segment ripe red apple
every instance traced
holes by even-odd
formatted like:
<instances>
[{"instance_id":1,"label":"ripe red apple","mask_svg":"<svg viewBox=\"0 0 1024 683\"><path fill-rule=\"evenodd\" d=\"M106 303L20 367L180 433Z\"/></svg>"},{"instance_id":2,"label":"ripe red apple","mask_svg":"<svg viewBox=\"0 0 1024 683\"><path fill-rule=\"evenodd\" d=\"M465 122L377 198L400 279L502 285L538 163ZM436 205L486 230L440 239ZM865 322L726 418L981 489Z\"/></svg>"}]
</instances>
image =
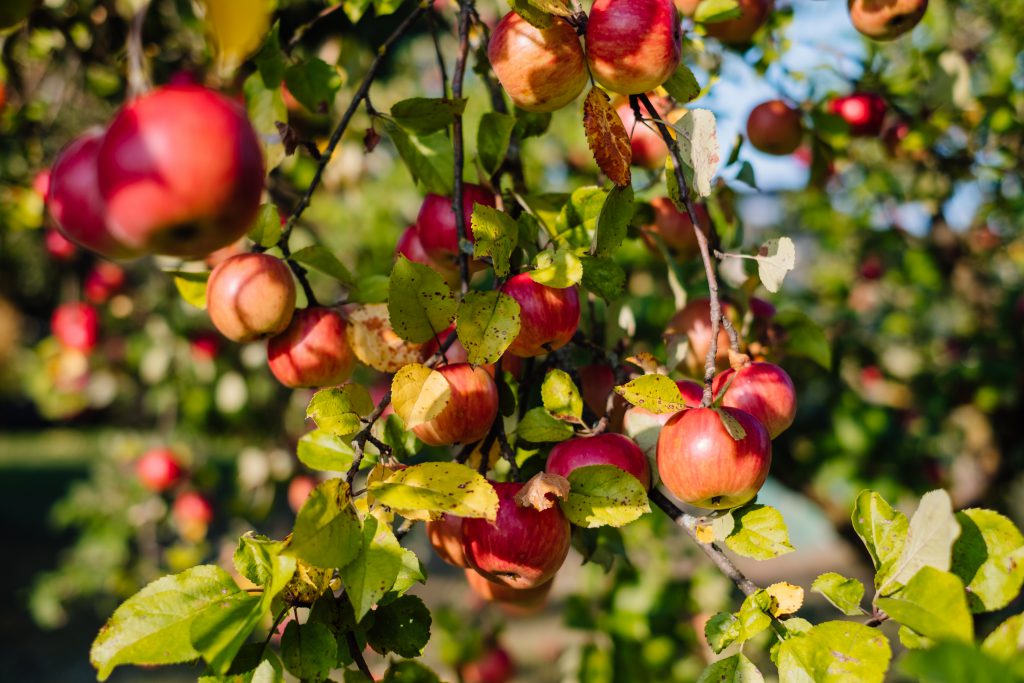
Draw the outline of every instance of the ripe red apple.
<instances>
[{"instance_id":1,"label":"ripe red apple","mask_svg":"<svg viewBox=\"0 0 1024 683\"><path fill-rule=\"evenodd\" d=\"M291 271L285 261L266 254L251 253L233 256L220 264L211 272L207 287L207 309L213 325L227 338L237 342L249 342L282 332L288 325L295 311L296 290Z\"/></svg>"},{"instance_id":2,"label":"ripe red apple","mask_svg":"<svg viewBox=\"0 0 1024 683\"><path fill-rule=\"evenodd\" d=\"M687 213L680 211L668 197L656 197L650 201L654 216L654 223L644 226L642 234L653 251L660 253L650 235L657 235L665 242L666 246L684 260L695 258L699 255L699 247L692 223ZM712 227L711 219L705 204L693 204L700 228L705 235L709 235Z\"/></svg>"},{"instance_id":3,"label":"ripe red apple","mask_svg":"<svg viewBox=\"0 0 1024 683\"><path fill-rule=\"evenodd\" d=\"M171 514L176 524L185 536L194 539L205 534L205 529L213 519L213 508L210 502L202 495L193 491L187 491L178 495L172 506Z\"/></svg>"},{"instance_id":4,"label":"ripe red apple","mask_svg":"<svg viewBox=\"0 0 1024 683\"><path fill-rule=\"evenodd\" d=\"M333 310L321 307L311 307L296 311L289 326L281 333L267 341L268 364L275 377L284 385L293 388L335 386L347 380L354 369L355 359L348 343L345 323L340 314Z\"/></svg>"},{"instance_id":5,"label":"ripe red apple","mask_svg":"<svg viewBox=\"0 0 1024 683\"><path fill-rule=\"evenodd\" d=\"M727 509L739 506L753 499L766 479L771 461L771 442L766 428L749 413L735 408L721 408L739 423L746 433L744 439L734 440L723 425L717 411L706 408L693 408L676 413L662 428L657 445L657 465L661 481L671 493L683 502L707 509Z\"/></svg>"},{"instance_id":6,"label":"ripe red apple","mask_svg":"<svg viewBox=\"0 0 1024 683\"><path fill-rule=\"evenodd\" d=\"M97 305L105 303L124 286L126 279L125 271L119 266L113 263L105 261L98 261L84 279L83 289L86 299Z\"/></svg>"},{"instance_id":7,"label":"ripe red apple","mask_svg":"<svg viewBox=\"0 0 1024 683\"><path fill-rule=\"evenodd\" d=\"M553 579L532 588L518 589L490 580L472 568L466 568L465 573L467 582L473 593L485 601L499 604L505 611L509 611L518 616L524 616L540 611L545 606L553 584Z\"/></svg>"},{"instance_id":8,"label":"ripe red apple","mask_svg":"<svg viewBox=\"0 0 1024 683\"><path fill-rule=\"evenodd\" d=\"M86 353L91 352L96 346L99 333L99 318L95 308L85 303L65 303L58 306L54 311L51 317L51 331L55 338L66 348L73 349Z\"/></svg>"},{"instance_id":9,"label":"ripe red apple","mask_svg":"<svg viewBox=\"0 0 1024 683\"><path fill-rule=\"evenodd\" d=\"M632 439L645 454L653 455L661 428L668 422L674 413L656 413L638 406L630 406L625 412L622 423L622 432ZM691 407L698 407L703 397L703 386L691 380L681 380L676 382L685 403Z\"/></svg>"},{"instance_id":10,"label":"ripe red apple","mask_svg":"<svg viewBox=\"0 0 1024 683\"><path fill-rule=\"evenodd\" d=\"M545 469L546 472L568 478L569 474L577 468L592 465L612 465L634 476L649 490L651 483L650 465L646 456L634 441L623 435L607 432L591 437L577 437L558 443L550 452Z\"/></svg>"},{"instance_id":11,"label":"ripe red apple","mask_svg":"<svg viewBox=\"0 0 1024 683\"><path fill-rule=\"evenodd\" d=\"M463 540L462 528L463 518L450 514L445 514L439 519L426 522L426 532L430 543L441 559L448 564L462 568L469 568L462 546Z\"/></svg>"},{"instance_id":12,"label":"ripe red apple","mask_svg":"<svg viewBox=\"0 0 1024 683\"><path fill-rule=\"evenodd\" d=\"M443 268L456 268L459 249L455 212L452 207L452 198L431 193L426 196L421 206L416 223L417 231L422 247L430 258ZM463 214L465 222L465 238L472 242L471 218L474 204L496 207L496 200L494 194L482 186L467 183L463 187Z\"/></svg>"},{"instance_id":13,"label":"ripe red apple","mask_svg":"<svg viewBox=\"0 0 1024 683\"><path fill-rule=\"evenodd\" d=\"M711 344L710 299L698 298L691 301L673 316L666 329L665 336L667 342L688 341L689 349L682 364L683 368L692 375L702 377L704 373L705 360ZM716 364L719 369L727 369L728 363L729 337L723 326L720 325L716 351ZM732 316L732 306L722 301L722 310L725 315Z\"/></svg>"},{"instance_id":14,"label":"ripe red apple","mask_svg":"<svg viewBox=\"0 0 1024 683\"><path fill-rule=\"evenodd\" d=\"M241 105L213 91L199 86L164 86L127 103L112 121L97 154L100 190L106 204L107 227L114 236L134 249L184 257L202 257L233 242L246 233L257 214L264 182L264 166L259 141Z\"/></svg>"},{"instance_id":15,"label":"ripe red apple","mask_svg":"<svg viewBox=\"0 0 1024 683\"><path fill-rule=\"evenodd\" d=\"M428 422L416 426L411 430L422 442L435 446L474 442L486 436L498 414L498 394L495 381L486 369L466 363L459 363L440 366L435 369L444 376L451 388L451 395L448 403L440 413Z\"/></svg>"},{"instance_id":16,"label":"ripe red apple","mask_svg":"<svg viewBox=\"0 0 1024 683\"><path fill-rule=\"evenodd\" d=\"M675 7L670 0L595 0L590 10L585 36L588 61L592 75L600 84L612 91L627 95L644 93L661 85L674 73L680 62L681 44L681 27Z\"/></svg>"},{"instance_id":17,"label":"ripe red apple","mask_svg":"<svg viewBox=\"0 0 1024 683\"><path fill-rule=\"evenodd\" d=\"M577 330L580 317L579 295L576 287L556 288L535 282L527 272L511 277L501 288L502 292L516 300L520 307L520 332L507 350L509 354L524 357L538 356L560 348L568 343Z\"/></svg>"},{"instance_id":18,"label":"ripe red apple","mask_svg":"<svg viewBox=\"0 0 1024 683\"><path fill-rule=\"evenodd\" d=\"M766 22L774 6L774 0L738 0L741 16L737 18L719 22L703 24L707 35L715 38L726 44L736 45L749 43L755 34Z\"/></svg>"},{"instance_id":19,"label":"ripe red apple","mask_svg":"<svg viewBox=\"0 0 1024 683\"><path fill-rule=\"evenodd\" d=\"M293 477L289 484L287 491L287 499L289 506L293 512L297 514L312 492L316 488L317 484L315 479L308 475L301 474Z\"/></svg>"},{"instance_id":20,"label":"ripe red apple","mask_svg":"<svg viewBox=\"0 0 1024 683\"><path fill-rule=\"evenodd\" d=\"M853 27L862 34L876 41L890 41L912 30L922 19L927 9L928 0L848 0L848 9Z\"/></svg>"},{"instance_id":21,"label":"ripe red apple","mask_svg":"<svg viewBox=\"0 0 1024 683\"><path fill-rule=\"evenodd\" d=\"M538 586L552 579L567 557L570 543L570 524L557 504L543 511L530 507L520 507L513 499L523 485L519 483L492 483L499 497L499 508L497 518L493 523L481 518L466 518L463 522L463 548L469 565L487 578L513 588L524 589Z\"/></svg>"},{"instance_id":22,"label":"ripe red apple","mask_svg":"<svg viewBox=\"0 0 1024 683\"><path fill-rule=\"evenodd\" d=\"M488 648L478 659L460 665L459 672L463 683L508 683L515 674L515 667L510 655L505 649L499 646L494 646Z\"/></svg>"},{"instance_id":23,"label":"ripe red apple","mask_svg":"<svg viewBox=\"0 0 1024 683\"><path fill-rule=\"evenodd\" d=\"M829 106L830 111L844 119L849 126L852 135L856 136L875 137L881 132L887 108L884 99L876 93L856 92L852 94L832 100Z\"/></svg>"},{"instance_id":24,"label":"ripe red apple","mask_svg":"<svg viewBox=\"0 0 1024 683\"><path fill-rule=\"evenodd\" d=\"M175 453L169 448L154 448L145 452L135 465L136 474L143 487L155 492L162 492L174 486L182 477L184 470Z\"/></svg>"},{"instance_id":25,"label":"ripe red apple","mask_svg":"<svg viewBox=\"0 0 1024 683\"><path fill-rule=\"evenodd\" d=\"M410 225L401 235L395 249L395 254L401 254L411 261L429 266L440 273L447 281L453 273L458 278L458 270L450 266L443 266L430 257L422 245L416 225Z\"/></svg>"},{"instance_id":26,"label":"ripe red apple","mask_svg":"<svg viewBox=\"0 0 1024 683\"><path fill-rule=\"evenodd\" d=\"M104 136L102 131L91 130L78 137L60 152L51 168L46 205L49 212L62 234L76 244L109 258L123 259L137 257L140 252L129 247L110 233L105 222L105 207L98 183L97 156Z\"/></svg>"},{"instance_id":27,"label":"ripe red apple","mask_svg":"<svg viewBox=\"0 0 1024 683\"><path fill-rule=\"evenodd\" d=\"M747 137L751 144L760 151L774 155L789 155L800 146L804 132L800 110L790 106L781 100L775 99L757 105L750 113L747 123Z\"/></svg>"},{"instance_id":28,"label":"ripe red apple","mask_svg":"<svg viewBox=\"0 0 1024 683\"><path fill-rule=\"evenodd\" d=\"M488 58L497 78L516 106L527 111L538 112L552 112L572 102L582 91L588 80L583 51L575 30L560 17L553 17L549 29L536 28L514 12L508 12L493 30L488 47Z\"/></svg>"},{"instance_id":29,"label":"ripe red apple","mask_svg":"<svg viewBox=\"0 0 1024 683\"><path fill-rule=\"evenodd\" d=\"M789 427L795 418L796 408L796 397L793 382L786 372L778 366L767 362L754 362L737 370L731 368L717 375L713 383L714 395L718 397L720 390L728 384L721 405L742 410L752 415L765 426L772 440Z\"/></svg>"},{"instance_id":30,"label":"ripe red apple","mask_svg":"<svg viewBox=\"0 0 1024 683\"><path fill-rule=\"evenodd\" d=\"M66 238L61 232L56 229L46 229L44 241L47 253L54 259L60 261L68 261L72 259L78 251L75 244Z\"/></svg>"},{"instance_id":31,"label":"ripe red apple","mask_svg":"<svg viewBox=\"0 0 1024 683\"><path fill-rule=\"evenodd\" d=\"M190 348L193 358L199 361L208 362L213 361L219 354L221 338L213 332L199 332L190 339Z\"/></svg>"},{"instance_id":32,"label":"ripe red apple","mask_svg":"<svg viewBox=\"0 0 1024 683\"><path fill-rule=\"evenodd\" d=\"M49 194L50 176L50 168L43 168L37 172L33 178L32 187L37 196L45 202Z\"/></svg>"}]
</instances>

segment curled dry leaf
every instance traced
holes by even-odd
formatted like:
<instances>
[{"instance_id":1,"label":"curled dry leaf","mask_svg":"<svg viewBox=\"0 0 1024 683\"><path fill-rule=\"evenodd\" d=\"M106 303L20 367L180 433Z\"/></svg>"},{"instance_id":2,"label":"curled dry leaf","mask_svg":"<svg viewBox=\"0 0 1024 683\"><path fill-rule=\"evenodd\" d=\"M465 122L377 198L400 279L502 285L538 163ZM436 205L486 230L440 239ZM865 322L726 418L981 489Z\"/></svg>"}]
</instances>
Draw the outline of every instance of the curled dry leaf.
<instances>
[{"instance_id":1,"label":"curled dry leaf","mask_svg":"<svg viewBox=\"0 0 1024 683\"><path fill-rule=\"evenodd\" d=\"M545 510L553 506L557 499L567 500L570 490L570 482L565 478L559 475L542 472L529 479L515 496L515 503L521 507L532 507L538 510Z\"/></svg>"},{"instance_id":2,"label":"curled dry leaf","mask_svg":"<svg viewBox=\"0 0 1024 683\"><path fill-rule=\"evenodd\" d=\"M645 374L667 374L667 369L662 366L654 355L645 351L626 358L625 361L637 366L641 368Z\"/></svg>"},{"instance_id":3,"label":"curled dry leaf","mask_svg":"<svg viewBox=\"0 0 1024 683\"><path fill-rule=\"evenodd\" d=\"M630 166L632 159L629 137L625 127L610 101L609 95L595 85L588 94L584 103L583 124L589 146L600 169L617 185L623 186L631 184Z\"/></svg>"},{"instance_id":4,"label":"curled dry leaf","mask_svg":"<svg viewBox=\"0 0 1024 683\"><path fill-rule=\"evenodd\" d=\"M792 614L798 611L802 605L804 600L804 590L799 586L786 582L779 582L768 586L765 590L774 600L772 603L772 616L779 616Z\"/></svg>"},{"instance_id":5,"label":"curled dry leaf","mask_svg":"<svg viewBox=\"0 0 1024 683\"><path fill-rule=\"evenodd\" d=\"M349 313L349 322L347 333L349 343L360 362L381 372L390 373L396 372L402 367L411 363L421 362L424 356L422 345L407 342L396 334L389 321L388 305L384 303L374 303L360 306Z\"/></svg>"}]
</instances>

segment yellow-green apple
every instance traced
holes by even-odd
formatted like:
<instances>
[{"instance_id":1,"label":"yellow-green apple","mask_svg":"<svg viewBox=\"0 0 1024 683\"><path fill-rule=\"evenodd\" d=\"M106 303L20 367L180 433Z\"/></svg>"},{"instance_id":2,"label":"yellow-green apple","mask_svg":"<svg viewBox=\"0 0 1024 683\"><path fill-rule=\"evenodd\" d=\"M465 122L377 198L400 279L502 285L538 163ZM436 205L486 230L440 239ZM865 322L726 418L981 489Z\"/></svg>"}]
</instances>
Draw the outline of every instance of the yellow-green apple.
<instances>
[{"instance_id":1,"label":"yellow-green apple","mask_svg":"<svg viewBox=\"0 0 1024 683\"><path fill-rule=\"evenodd\" d=\"M578 468L593 465L612 465L634 476L649 490L651 483L650 465L646 456L634 441L624 435L606 432L592 437L575 437L557 444L549 454L545 468L546 472L568 478L571 472Z\"/></svg>"},{"instance_id":2,"label":"yellow-green apple","mask_svg":"<svg viewBox=\"0 0 1024 683\"><path fill-rule=\"evenodd\" d=\"M680 366L693 376L703 377L705 362L711 343L710 299L698 298L691 301L673 316L666 329L665 337L667 344L688 343L688 351ZM728 365L729 337L723 326L719 325L719 332L716 350L716 366L720 369L726 369ZM732 306L722 300L721 305L723 314L732 317Z\"/></svg>"},{"instance_id":3,"label":"yellow-green apple","mask_svg":"<svg viewBox=\"0 0 1024 683\"><path fill-rule=\"evenodd\" d=\"M492 483L499 498L499 508L496 520L492 522L481 518L465 518L463 522L463 548L469 565L490 580L518 589L533 588L551 580L562 565L568 553L570 542L570 525L558 504L542 511L531 506L520 507L514 498L523 486L519 482Z\"/></svg>"},{"instance_id":4,"label":"yellow-green apple","mask_svg":"<svg viewBox=\"0 0 1024 683\"><path fill-rule=\"evenodd\" d=\"M779 366L766 362L752 362L738 369L729 369L717 375L714 380L713 389L716 399L724 387L724 395L721 401L721 405L742 410L752 415L762 423L768 431L770 438L774 439L792 424L796 413L796 397L793 382L787 373Z\"/></svg>"},{"instance_id":5,"label":"yellow-green apple","mask_svg":"<svg viewBox=\"0 0 1024 683\"><path fill-rule=\"evenodd\" d=\"M553 584L553 579L532 588L520 589L510 587L502 583L492 581L471 568L466 568L465 574L468 585L475 595L488 602L498 604L503 610L516 616L524 616L538 612L545 606Z\"/></svg>"},{"instance_id":6,"label":"yellow-green apple","mask_svg":"<svg viewBox=\"0 0 1024 683\"><path fill-rule=\"evenodd\" d=\"M568 343L577 330L580 317L579 295L576 286L565 288L556 288L538 283L526 272L512 277L501 288L501 292L515 299L520 307L520 331L508 349L509 354L524 357L538 356L558 349Z\"/></svg>"},{"instance_id":7,"label":"yellow-green apple","mask_svg":"<svg viewBox=\"0 0 1024 683\"><path fill-rule=\"evenodd\" d=\"M669 249L673 251L681 260L688 260L699 256L699 247L692 222L687 214L679 210L669 197L656 197L650 201L654 216L654 222L642 228L642 237L654 252L659 253L653 239L653 235L660 237ZM711 218L704 204L694 204L694 209L701 231L708 237L711 229Z\"/></svg>"},{"instance_id":8,"label":"yellow-green apple","mask_svg":"<svg viewBox=\"0 0 1024 683\"><path fill-rule=\"evenodd\" d=\"M585 36L587 58L592 76L604 87L621 94L635 94L644 93L661 85L674 73L680 62L681 44L681 27L675 7L670 0L595 0L590 10Z\"/></svg>"},{"instance_id":9,"label":"yellow-green apple","mask_svg":"<svg viewBox=\"0 0 1024 683\"><path fill-rule=\"evenodd\" d=\"M893 40L913 29L922 19L927 9L928 0L848 0L848 8L852 24L858 32L876 41L886 41Z\"/></svg>"},{"instance_id":10,"label":"yellow-green apple","mask_svg":"<svg viewBox=\"0 0 1024 683\"><path fill-rule=\"evenodd\" d=\"M289 325L282 333L269 339L267 346L269 368L281 383L291 388L332 386L340 384L349 378L354 368L355 358L348 343L345 322L337 311L321 307L311 307L296 311Z\"/></svg>"},{"instance_id":11,"label":"yellow-green apple","mask_svg":"<svg viewBox=\"0 0 1024 683\"><path fill-rule=\"evenodd\" d=\"M135 465L136 474L141 484L146 488L155 492L162 492L174 486L182 477L184 470L175 452L171 448L161 447L151 449L145 452Z\"/></svg>"},{"instance_id":12,"label":"yellow-green apple","mask_svg":"<svg viewBox=\"0 0 1024 683\"><path fill-rule=\"evenodd\" d=\"M515 12L508 12L493 30L488 46L488 58L499 81L517 107L532 112L552 112L572 102L582 91L588 80L584 54L575 30L559 17L552 17L551 26L543 29L533 26Z\"/></svg>"},{"instance_id":13,"label":"yellow-green apple","mask_svg":"<svg viewBox=\"0 0 1024 683\"><path fill-rule=\"evenodd\" d=\"M804 132L800 110L790 106L779 98L758 104L751 112L748 118L746 131L748 139L755 148L763 152L774 155L789 155L800 146Z\"/></svg>"},{"instance_id":14,"label":"yellow-green apple","mask_svg":"<svg viewBox=\"0 0 1024 683\"><path fill-rule=\"evenodd\" d=\"M459 250L457 226L452 197L430 193L425 197L417 217L416 227L420 242L426 254L442 268L456 268ZM496 199L491 191L481 186L467 183L463 187L462 203L466 239L473 241L471 226L471 220L474 204L479 204L491 207L496 207Z\"/></svg>"},{"instance_id":15,"label":"yellow-green apple","mask_svg":"<svg viewBox=\"0 0 1024 683\"><path fill-rule=\"evenodd\" d=\"M426 525L426 531L429 542L441 559L448 564L462 568L469 568L462 546L463 538L462 530L463 518L447 513L442 515L440 519L428 521Z\"/></svg>"},{"instance_id":16,"label":"yellow-green apple","mask_svg":"<svg viewBox=\"0 0 1024 683\"><path fill-rule=\"evenodd\" d=\"M637 445L645 454L654 455L659 434L661 429L674 413L656 413L638 406L631 406L624 412L622 430L629 437L634 440ZM691 380L681 380L676 382L685 404L690 407L699 407L703 396L703 389L701 385Z\"/></svg>"},{"instance_id":17,"label":"yellow-green apple","mask_svg":"<svg viewBox=\"0 0 1024 683\"><path fill-rule=\"evenodd\" d=\"M295 311L296 289L290 269L281 259L263 253L250 253L232 256L215 267L210 275L207 286L207 311L214 326L227 338L237 342L249 342L283 332L288 326Z\"/></svg>"},{"instance_id":18,"label":"yellow-green apple","mask_svg":"<svg viewBox=\"0 0 1024 683\"><path fill-rule=\"evenodd\" d=\"M466 363L455 363L434 368L448 381L451 391L448 403L433 419L413 427L412 431L422 442L436 446L475 442L486 436L498 414L498 393L494 379L484 368Z\"/></svg>"},{"instance_id":19,"label":"yellow-green apple","mask_svg":"<svg viewBox=\"0 0 1024 683\"><path fill-rule=\"evenodd\" d=\"M243 236L257 215L264 183L264 167L259 140L242 107L237 102L200 86L161 87L125 104L111 123L97 153L100 191L105 202L108 229L120 241L137 250L184 257L203 257Z\"/></svg>"},{"instance_id":20,"label":"yellow-green apple","mask_svg":"<svg viewBox=\"0 0 1024 683\"><path fill-rule=\"evenodd\" d=\"M729 509L742 505L754 498L766 479L771 464L771 442L766 428L749 413L735 408L719 408L737 422L746 434L742 439L735 440L726 429L718 412L709 408L695 408L684 410L672 416L662 429L657 444L657 466L661 482L679 500L698 507L710 509Z\"/></svg>"},{"instance_id":21,"label":"yellow-green apple","mask_svg":"<svg viewBox=\"0 0 1024 683\"><path fill-rule=\"evenodd\" d=\"M749 43L759 28L765 24L774 6L774 0L738 0L739 8L741 13L740 17L723 21L704 24L706 34L727 44L742 44Z\"/></svg>"},{"instance_id":22,"label":"yellow-green apple","mask_svg":"<svg viewBox=\"0 0 1024 683\"><path fill-rule=\"evenodd\" d=\"M881 132L887 108L885 101L879 94L867 92L856 92L850 95L836 98L829 103L829 111L841 117L849 126L852 135L857 136L875 137Z\"/></svg>"},{"instance_id":23,"label":"yellow-green apple","mask_svg":"<svg viewBox=\"0 0 1024 683\"><path fill-rule=\"evenodd\" d=\"M60 304L54 311L51 317L51 331L54 337L66 348L73 349L86 353L91 352L96 346L99 334L99 318L95 308L85 303L76 302Z\"/></svg>"}]
</instances>

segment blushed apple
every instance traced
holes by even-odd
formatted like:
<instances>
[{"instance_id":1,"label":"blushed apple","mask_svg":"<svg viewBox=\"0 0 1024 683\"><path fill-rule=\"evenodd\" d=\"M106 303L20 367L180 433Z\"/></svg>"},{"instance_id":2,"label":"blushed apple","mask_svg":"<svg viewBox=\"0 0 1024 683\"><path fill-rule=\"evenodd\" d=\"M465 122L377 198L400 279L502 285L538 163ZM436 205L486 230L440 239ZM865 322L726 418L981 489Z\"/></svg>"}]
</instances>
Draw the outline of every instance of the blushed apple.
<instances>
[{"instance_id":1,"label":"blushed apple","mask_svg":"<svg viewBox=\"0 0 1024 683\"><path fill-rule=\"evenodd\" d=\"M295 311L296 299L296 288L289 266L280 259L261 252L232 256L214 268L207 283L207 311L214 326L227 338L237 342L249 342L283 332L288 326Z\"/></svg>"},{"instance_id":2,"label":"blushed apple","mask_svg":"<svg viewBox=\"0 0 1024 683\"><path fill-rule=\"evenodd\" d=\"M668 150L662 138L653 121L637 121L635 113L628 100L624 99L615 109L630 137L631 157L631 163L636 166L653 170L658 170L662 168L668 155ZM665 120L671 120L668 111L670 103L662 97L649 93L647 94L652 104L659 113L659 117ZM650 114L643 109L642 114L646 117Z\"/></svg>"},{"instance_id":3,"label":"blushed apple","mask_svg":"<svg viewBox=\"0 0 1024 683\"><path fill-rule=\"evenodd\" d=\"M876 41L891 41L912 30L922 19L928 7L928 0L848 0L848 8L852 24L858 32Z\"/></svg>"},{"instance_id":4,"label":"blushed apple","mask_svg":"<svg viewBox=\"0 0 1024 683\"><path fill-rule=\"evenodd\" d=\"M151 491L160 492L167 490L180 481L184 472L183 468L177 456L172 449L160 447L147 450L135 465L136 475L143 486Z\"/></svg>"},{"instance_id":5,"label":"blushed apple","mask_svg":"<svg viewBox=\"0 0 1024 683\"><path fill-rule=\"evenodd\" d=\"M678 15L671 0L595 0L590 10L585 36L587 57L591 73L600 84L612 91L627 95L644 93L661 85L674 73L680 62L681 46L681 30Z\"/></svg>"},{"instance_id":6,"label":"blushed apple","mask_svg":"<svg viewBox=\"0 0 1024 683\"><path fill-rule=\"evenodd\" d=\"M751 112L748 118L746 127L748 140L757 149L768 154L777 155L787 155L792 153L800 146L804 132L800 110L790 106L782 100L774 99L759 104Z\"/></svg>"},{"instance_id":7,"label":"blushed apple","mask_svg":"<svg viewBox=\"0 0 1024 683\"><path fill-rule=\"evenodd\" d=\"M520 331L508 349L509 354L524 357L538 356L560 348L569 342L577 330L580 317L579 295L576 286L565 288L556 288L538 283L526 272L509 278L502 287L500 291L516 300L520 307Z\"/></svg>"},{"instance_id":8,"label":"blushed apple","mask_svg":"<svg viewBox=\"0 0 1024 683\"><path fill-rule=\"evenodd\" d=\"M312 476L301 474L293 477L289 483L287 490L287 499L290 509L297 514L318 484Z\"/></svg>"},{"instance_id":9,"label":"blushed apple","mask_svg":"<svg viewBox=\"0 0 1024 683\"><path fill-rule=\"evenodd\" d=\"M280 334L270 339L267 344L268 364L275 377L284 385L293 388L334 386L342 383L350 377L355 365L355 358L348 344L345 323L340 314L334 310L321 307L311 307L296 311L289 326Z\"/></svg>"},{"instance_id":10,"label":"blushed apple","mask_svg":"<svg viewBox=\"0 0 1024 683\"><path fill-rule=\"evenodd\" d=\"M426 531L429 542L441 559L448 564L465 569L469 566L462 547L463 539L462 528L463 518L446 512L440 519L428 521L426 525Z\"/></svg>"},{"instance_id":11,"label":"blushed apple","mask_svg":"<svg viewBox=\"0 0 1024 683\"><path fill-rule=\"evenodd\" d=\"M475 442L486 436L498 414L498 395L496 383L486 369L466 363L459 363L440 366L434 369L445 377L451 389L449 402L438 415L429 421L415 426L412 431L424 443L436 446Z\"/></svg>"},{"instance_id":12,"label":"blushed apple","mask_svg":"<svg viewBox=\"0 0 1024 683\"><path fill-rule=\"evenodd\" d=\"M571 472L578 468L593 465L612 465L636 477L643 485L645 489L649 489L651 484L650 465L646 456L634 441L624 435L606 432L592 437L575 437L559 443L553 447L548 457L545 469L546 472L568 478Z\"/></svg>"},{"instance_id":13,"label":"blushed apple","mask_svg":"<svg viewBox=\"0 0 1024 683\"><path fill-rule=\"evenodd\" d=\"M717 398L721 390L726 389L720 405L739 409L751 414L763 424L768 431L770 438L774 439L792 424L796 413L796 398L794 385L788 374L779 366L765 362L755 362L738 369L729 369L715 376L713 387L714 394Z\"/></svg>"},{"instance_id":14,"label":"blushed apple","mask_svg":"<svg viewBox=\"0 0 1024 683\"><path fill-rule=\"evenodd\" d=\"M452 198L431 193L425 197L417 217L416 227L420 242L426 254L442 268L457 268L459 248L455 213L452 207ZM466 183L463 187L463 215L465 223L465 236L467 240L473 241L471 221L474 203L495 208L496 199L493 193L480 185Z\"/></svg>"}]
</instances>

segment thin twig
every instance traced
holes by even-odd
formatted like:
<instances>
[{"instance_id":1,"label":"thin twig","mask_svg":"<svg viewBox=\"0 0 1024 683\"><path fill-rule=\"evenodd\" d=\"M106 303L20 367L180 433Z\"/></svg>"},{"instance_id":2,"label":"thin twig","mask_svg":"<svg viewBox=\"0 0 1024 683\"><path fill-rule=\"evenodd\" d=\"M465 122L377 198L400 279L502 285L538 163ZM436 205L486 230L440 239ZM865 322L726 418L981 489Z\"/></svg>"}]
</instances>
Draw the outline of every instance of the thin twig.
<instances>
[{"instance_id":1,"label":"thin twig","mask_svg":"<svg viewBox=\"0 0 1024 683\"><path fill-rule=\"evenodd\" d=\"M364 658L353 630L346 632L346 639L349 651L359 670L367 677L371 680L375 680Z\"/></svg>"},{"instance_id":2,"label":"thin twig","mask_svg":"<svg viewBox=\"0 0 1024 683\"><path fill-rule=\"evenodd\" d=\"M442 82L442 97L447 98L449 93L447 69L440 41L436 20L437 12L432 5L430 10L426 15L426 21L432 37Z\"/></svg>"},{"instance_id":3,"label":"thin twig","mask_svg":"<svg viewBox=\"0 0 1024 683\"><path fill-rule=\"evenodd\" d=\"M455 113L453 122L452 134L454 165L454 185L452 205L456 221L458 262L460 277L461 291L464 295L469 289L469 255L461 248L467 236L466 227L466 218L463 205L463 171L464 155L463 122L462 113ZM473 4L472 0L459 0L458 31L459 44L452 84L452 97L457 101L463 97L463 85L469 48L469 26Z\"/></svg>"},{"instance_id":4,"label":"thin twig","mask_svg":"<svg viewBox=\"0 0 1024 683\"><path fill-rule=\"evenodd\" d=\"M730 342L730 349L735 353L740 353L740 342L738 333L727 316L723 314L721 317L721 321L728 335Z\"/></svg>"},{"instance_id":5,"label":"thin twig","mask_svg":"<svg viewBox=\"0 0 1024 683\"><path fill-rule=\"evenodd\" d=\"M309 29L321 20L329 16L335 12L345 7L345 3L340 3L330 6L324 9L311 19L297 28L288 42L286 48L286 52L290 52L301 40Z\"/></svg>"},{"instance_id":6,"label":"thin twig","mask_svg":"<svg viewBox=\"0 0 1024 683\"><path fill-rule=\"evenodd\" d=\"M150 5L149 0L145 0L132 17L127 38L127 52L128 62L127 66L128 92L129 99L142 95L150 89L151 85L146 70L145 59L142 36L146 15Z\"/></svg>"},{"instance_id":7,"label":"thin twig","mask_svg":"<svg viewBox=\"0 0 1024 683\"><path fill-rule=\"evenodd\" d=\"M289 611L289 606L285 605L284 607L275 619L261 648L261 656L265 651L271 639Z\"/></svg>"}]
</instances>

